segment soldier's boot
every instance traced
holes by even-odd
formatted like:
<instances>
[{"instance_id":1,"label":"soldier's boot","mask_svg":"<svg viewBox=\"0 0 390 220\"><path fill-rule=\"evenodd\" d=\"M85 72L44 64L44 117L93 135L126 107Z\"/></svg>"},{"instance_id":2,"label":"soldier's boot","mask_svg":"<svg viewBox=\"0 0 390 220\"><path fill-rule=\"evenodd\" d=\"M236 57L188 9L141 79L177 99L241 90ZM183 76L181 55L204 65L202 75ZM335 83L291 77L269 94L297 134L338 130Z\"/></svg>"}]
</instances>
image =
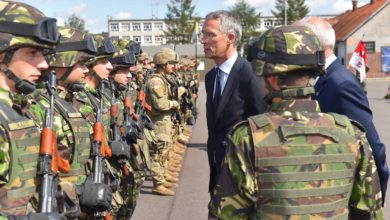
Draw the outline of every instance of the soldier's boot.
<instances>
[{"instance_id":1,"label":"soldier's boot","mask_svg":"<svg viewBox=\"0 0 390 220\"><path fill-rule=\"evenodd\" d=\"M166 180L172 183L178 183L179 179L176 177L172 176L168 173L166 171L165 175L164 175Z\"/></svg>"},{"instance_id":2,"label":"soldier's boot","mask_svg":"<svg viewBox=\"0 0 390 220\"><path fill-rule=\"evenodd\" d=\"M172 169L169 169L169 168L164 172L166 173L173 177L174 177L178 178L179 176L179 172L177 172Z\"/></svg>"},{"instance_id":3,"label":"soldier's boot","mask_svg":"<svg viewBox=\"0 0 390 220\"><path fill-rule=\"evenodd\" d=\"M168 168L169 167L175 168L181 170L182 167L181 164L176 163L172 162L169 162L168 164Z\"/></svg>"},{"instance_id":4,"label":"soldier's boot","mask_svg":"<svg viewBox=\"0 0 390 220\"><path fill-rule=\"evenodd\" d=\"M188 143L189 139L184 136L185 135L180 134L177 139L179 143L186 145Z\"/></svg>"},{"instance_id":5,"label":"soldier's boot","mask_svg":"<svg viewBox=\"0 0 390 220\"><path fill-rule=\"evenodd\" d=\"M384 98L386 99L390 99L390 93L386 94Z\"/></svg>"},{"instance_id":6,"label":"soldier's boot","mask_svg":"<svg viewBox=\"0 0 390 220\"><path fill-rule=\"evenodd\" d=\"M184 130L183 133L191 134L193 129L192 128L187 126Z\"/></svg>"},{"instance_id":7,"label":"soldier's boot","mask_svg":"<svg viewBox=\"0 0 390 220\"><path fill-rule=\"evenodd\" d=\"M175 194L175 192L165 187L164 184L154 184L154 186L152 190L153 193L164 196L174 196Z\"/></svg>"},{"instance_id":8,"label":"soldier's boot","mask_svg":"<svg viewBox=\"0 0 390 220\"><path fill-rule=\"evenodd\" d=\"M172 153L172 158L171 156L172 159L177 161L180 162L182 161L183 157L178 154Z\"/></svg>"},{"instance_id":9,"label":"soldier's boot","mask_svg":"<svg viewBox=\"0 0 390 220\"><path fill-rule=\"evenodd\" d=\"M169 161L168 163L168 167L173 167L181 169L182 166L181 163L178 163L174 161Z\"/></svg>"},{"instance_id":10,"label":"soldier's boot","mask_svg":"<svg viewBox=\"0 0 390 220\"><path fill-rule=\"evenodd\" d=\"M176 189L178 186L178 184L176 183L172 183L168 181L166 181L163 185L164 187L169 189L172 190Z\"/></svg>"},{"instance_id":11,"label":"soldier's boot","mask_svg":"<svg viewBox=\"0 0 390 220\"><path fill-rule=\"evenodd\" d=\"M188 147L187 146L178 142L176 142L175 145L177 147L184 150Z\"/></svg>"},{"instance_id":12,"label":"soldier's boot","mask_svg":"<svg viewBox=\"0 0 390 220\"><path fill-rule=\"evenodd\" d=\"M177 168L170 166L172 167L168 167L167 170L174 173L179 173L180 171L181 170Z\"/></svg>"},{"instance_id":13,"label":"soldier's boot","mask_svg":"<svg viewBox=\"0 0 390 220\"><path fill-rule=\"evenodd\" d=\"M174 145L173 146L173 152L177 154L182 155L185 153L185 149L178 147L180 146Z\"/></svg>"}]
</instances>

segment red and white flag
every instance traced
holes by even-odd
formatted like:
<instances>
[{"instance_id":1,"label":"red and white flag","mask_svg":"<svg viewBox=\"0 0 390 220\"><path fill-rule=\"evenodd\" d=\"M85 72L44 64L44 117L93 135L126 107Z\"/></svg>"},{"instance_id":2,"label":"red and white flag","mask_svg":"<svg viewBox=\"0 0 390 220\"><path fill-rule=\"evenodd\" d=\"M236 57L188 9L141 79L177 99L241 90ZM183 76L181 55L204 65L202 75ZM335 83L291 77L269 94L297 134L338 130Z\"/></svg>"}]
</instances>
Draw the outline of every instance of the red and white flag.
<instances>
[{"instance_id":1,"label":"red and white flag","mask_svg":"<svg viewBox=\"0 0 390 220\"><path fill-rule=\"evenodd\" d=\"M349 62L349 65L358 71L360 75L360 82L364 82L363 81L366 77L366 49L365 45L363 41L360 41L355 50Z\"/></svg>"}]
</instances>

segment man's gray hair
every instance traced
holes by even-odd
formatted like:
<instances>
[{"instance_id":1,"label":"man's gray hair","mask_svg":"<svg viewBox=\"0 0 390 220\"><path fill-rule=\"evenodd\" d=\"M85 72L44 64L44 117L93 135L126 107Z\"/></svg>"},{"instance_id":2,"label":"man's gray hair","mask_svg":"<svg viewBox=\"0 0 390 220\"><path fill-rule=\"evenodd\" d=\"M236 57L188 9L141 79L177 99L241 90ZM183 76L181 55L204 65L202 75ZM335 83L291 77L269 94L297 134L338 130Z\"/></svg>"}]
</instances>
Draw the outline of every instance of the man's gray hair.
<instances>
[{"instance_id":1,"label":"man's gray hair","mask_svg":"<svg viewBox=\"0 0 390 220\"><path fill-rule=\"evenodd\" d=\"M228 11L224 10L219 10L210 13L206 15L206 21L209 20L215 20L219 19L221 24L221 31L224 33L234 32L236 37L235 40L234 45L236 48L239 44L241 40L242 32L242 28L240 19L232 13Z\"/></svg>"},{"instance_id":2,"label":"man's gray hair","mask_svg":"<svg viewBox=\"0 0 390 220\"><path fill-rule=\"evenodd\" d=\"M295 22L294 24L297 25L309 27L317 36L323 49L324 49L328 48L333 50L335 46L336 36L335 37L335 32L332 26L328 22L323 19L319 17L313 16L309 16Z\"/></svg>"}]
</instances>

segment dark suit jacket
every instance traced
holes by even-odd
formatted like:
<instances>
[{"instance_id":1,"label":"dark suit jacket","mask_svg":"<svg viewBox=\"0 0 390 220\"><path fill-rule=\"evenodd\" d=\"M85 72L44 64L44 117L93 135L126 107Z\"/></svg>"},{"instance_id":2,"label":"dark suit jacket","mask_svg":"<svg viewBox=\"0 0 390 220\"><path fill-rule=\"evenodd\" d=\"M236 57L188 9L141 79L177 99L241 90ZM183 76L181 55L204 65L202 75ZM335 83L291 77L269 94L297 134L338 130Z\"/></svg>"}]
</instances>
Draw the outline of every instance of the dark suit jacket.
<instances>
[{"instance_id":1,"label":"dark suit jacket","mask_svg":"<svg viewBox=\"0 0 390 220\"><path fill-rule=\"evenodd\" d=\"M389 170L386 161L385 146L380 140L373 122L373 117L370 109L368 100L359 82L355 76L341 64L340 60L338 58L327 68L325 76L320 77L315 86L315 94L314 99L318 100L320 105L321 111L326 112L333 112L346 115L351 119L357 121L363 125L366 130L367 138L371 146L376 163L381 184L382 194L383 198L385 197L389 175Z\"/></svg>"},{"instance_id":2,"label":"dark suit jacket","mask_svg":"<svg viewBox=\"0 0 390 220\"><path fill-rule=\"evenodd\" d=\"M209 191L211 191L215 184L215 181L220 169L220 165L225 154L225 147L222 143L229 130L238 122L246 119L250 116L262 113L265 111L265 105L263 101L263 96L261 92L260 79L254 75L250 64L239 55L229 75L217 108L215 113L212 104L215 78L216 76L214 68L206 74L205 81L205 86L207 94L206 108L206 112L208 131L208 136L207 146L210 169L210 178Z\"/></svg>"}]
</instances>

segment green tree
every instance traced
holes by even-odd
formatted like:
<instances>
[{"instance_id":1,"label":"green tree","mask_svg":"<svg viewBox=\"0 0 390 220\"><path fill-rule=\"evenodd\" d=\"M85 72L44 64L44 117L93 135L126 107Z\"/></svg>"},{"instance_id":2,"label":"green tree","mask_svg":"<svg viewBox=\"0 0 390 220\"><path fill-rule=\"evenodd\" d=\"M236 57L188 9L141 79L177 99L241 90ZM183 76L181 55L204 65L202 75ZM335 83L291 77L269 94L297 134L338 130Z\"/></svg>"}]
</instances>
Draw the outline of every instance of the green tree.
<instances>
[{"instance_id":1,"label":"green tree","mask_svg":"<svg viewBox=\"0 0 390 220\"><path fill-rule=\"evenodd\" d=\"M167 26L167 31L163 31L167 39L167 43L171 43L175 45L182 44L191 43L192 34L194 30L194 21L201 19L194 14L195 6L192 6L192 0L170 0L170 2L167 6L168 11L166 15L165 22Z\"/></svg>"},{"instance_id":2,"label":"green tree","mask_svg":"<svg viewBox=\"0 0 390 220\"><path fill-rule=\"evenodd\" d=\"M298 20L308 15L309 11L310 11L309 7L305 5L305 0L286 0L287 2L287 24L290 24L297 20ZM284 21L285 15L285 0L275 0L275 7L276 11L272 10L273 15L279 19Z\"/></svg>"},{"instance_id":3,"label":"green tree","mask_svg":"<svg viewBox=\"0 0 390 220\"><path fill-rule=\"evenodd\" d=\"M232 13L236 15L240 18L242 26L242 39L240 45L238 45L238 49L239 51L242 47L245 50L249 40L251 36L259 36L260 33L255 30L260 26L261 22L261 13L256 11L256 9L248 4L245 0L241 0L238 2L229 9ZM246 54L246 51L243 53Z\"/></svg>"},{"instance_id":4,"label":"green tree","mask_svg":"<svg viewBox=\"0 0 390 220\"><path fill-rule=\"evenodd\" d=\"M65 27L73 28L82 32L87 33L89 32L85 29L85 22L84 20L73 13L68 19L65 23Z\"/></svg>"}]
</instances>

